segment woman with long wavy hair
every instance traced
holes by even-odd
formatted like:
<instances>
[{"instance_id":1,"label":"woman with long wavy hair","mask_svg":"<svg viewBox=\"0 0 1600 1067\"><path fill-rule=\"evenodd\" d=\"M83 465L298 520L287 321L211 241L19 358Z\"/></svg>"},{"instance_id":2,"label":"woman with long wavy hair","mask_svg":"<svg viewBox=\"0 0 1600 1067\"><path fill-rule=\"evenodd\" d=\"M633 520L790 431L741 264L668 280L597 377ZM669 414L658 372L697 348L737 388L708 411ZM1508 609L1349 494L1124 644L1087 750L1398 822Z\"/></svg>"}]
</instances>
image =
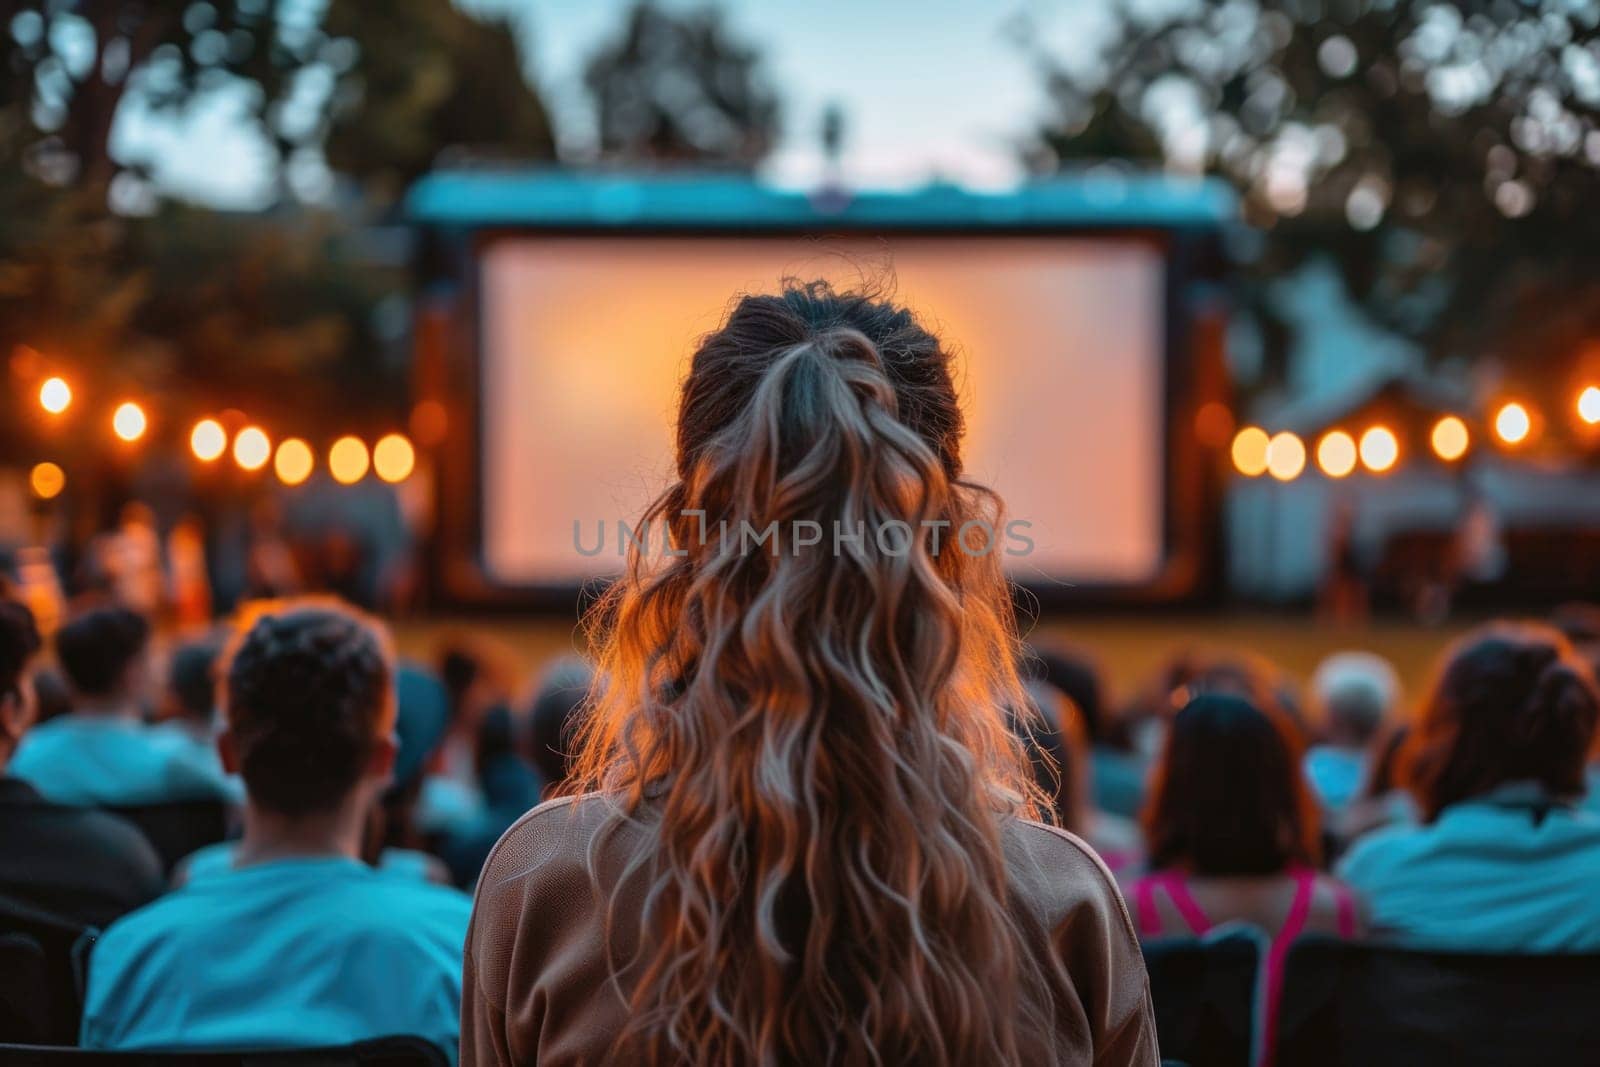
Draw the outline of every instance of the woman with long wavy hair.
<instances>
[{"instance_id":1,"label":"woman with long wavy hair","mask_svg":"<svg viewBox=\"0 0 1600 1067\"><path fill-rule=\"evenodd\" d=\"M1023 707L1009 590L999 567L1004 530L994 494L961 479L962 421L947 351L901 307L815 283L743 299L696 351L680 397L676 480L645 514L646 529L669 531L663 549L632 547L628 569L595 610L599 674L580 733L576 793L536 808L503 837L481 875L467 955L462 1048L463 1064L643 1062L709 1064L1154 1064L1158 1059L1145 975L1127 910L1102 864L1077 838L1031 820L1037 794L1005 709Z\"/></svg>"}]
</instances>

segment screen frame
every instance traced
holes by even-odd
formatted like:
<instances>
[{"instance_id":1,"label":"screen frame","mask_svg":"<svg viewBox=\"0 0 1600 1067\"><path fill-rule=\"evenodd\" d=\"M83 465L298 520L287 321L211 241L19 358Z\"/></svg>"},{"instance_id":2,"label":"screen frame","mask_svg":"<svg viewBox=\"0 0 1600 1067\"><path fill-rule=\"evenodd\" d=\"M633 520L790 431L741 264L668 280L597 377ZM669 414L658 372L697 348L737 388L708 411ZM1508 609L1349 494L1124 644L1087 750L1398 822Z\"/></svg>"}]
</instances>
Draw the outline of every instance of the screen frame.
<instances>
[{"instance_id":1,"label":"screen frame","mask_svg":"<svg viewBox=\"0 0 1600 1067\"><path fill-rule=\"evenodd\" d=\"M507 583L492 576L484 558L483 457L484 262L487 249L502 241L593 236L653 238L850 238L875 237L1103 239L1144 242L1159 252L1162 272L1163 350L1158 360L1161 406L1160 562L1153 578L1143 583L1064 583L1016 580L1021 602L1045 611L1090 605L1103 608L1197 601L1216 592L1215 546L1219 507L1208 456L1178 444L1192 441L1192 415L1207 398L1200 395L1197 289L1205 289L1215 234L1209 230L1151 225L844 226L837 223L822 227L708 225L619 227L588 225L502 224L429 235L436 272L446 283L423 293L419 310L419 334L431 320L436 333L431 394L445 405L451 428L451 445L440 457L431 582L436 598L450 605L483 610L566 610L599 592L611 579L599 577L580 582Z\"/></svg>"}]
</instances>

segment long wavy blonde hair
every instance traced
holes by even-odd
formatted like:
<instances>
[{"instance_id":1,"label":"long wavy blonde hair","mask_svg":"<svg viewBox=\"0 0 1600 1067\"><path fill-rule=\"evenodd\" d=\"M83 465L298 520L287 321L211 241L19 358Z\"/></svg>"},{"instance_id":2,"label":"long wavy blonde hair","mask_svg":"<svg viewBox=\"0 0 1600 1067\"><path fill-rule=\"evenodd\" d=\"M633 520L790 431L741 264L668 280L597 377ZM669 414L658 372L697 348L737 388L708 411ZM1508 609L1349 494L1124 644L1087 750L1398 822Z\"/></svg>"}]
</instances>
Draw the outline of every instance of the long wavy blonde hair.
<instances>
[{"instance_id":1,"label":"long wavy blonde hair","mask_svg":"<svg viewBox=\"0 0 1600 1067\"><path fill-rule=\"evenodd\" d=\"M711 1064L850 1063L1019 1064L1055 1022L1049 979L1027 949L1026 921L1009 898L1002 835L1007 816L1035 812L1033 787L1003 709L1025 707L1016 671L1014 616L1001 566L999 500L960 478L961 416L946 350L903 308L814 282L740 300L721 329L702 340L680 395L676 482L646 512L645 528L671 530L670 553L631 548L627 570L593 611L601 670L580 740L577 782L613 797L616 814L597 842L624 824L634 828L626 876L646 880L643 912L609 919L640 924L637 957L613 964L632 1011L616 1048L660 1062Z\"/></svg>"}]
</instances>

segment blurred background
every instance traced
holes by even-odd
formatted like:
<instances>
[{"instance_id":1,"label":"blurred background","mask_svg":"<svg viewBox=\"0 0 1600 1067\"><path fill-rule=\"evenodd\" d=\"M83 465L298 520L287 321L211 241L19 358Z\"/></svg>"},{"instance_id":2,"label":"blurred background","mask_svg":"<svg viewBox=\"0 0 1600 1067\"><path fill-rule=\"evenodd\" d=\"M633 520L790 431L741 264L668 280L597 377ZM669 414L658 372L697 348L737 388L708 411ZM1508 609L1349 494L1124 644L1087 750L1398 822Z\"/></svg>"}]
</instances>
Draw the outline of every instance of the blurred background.
<instances>
[{"instance_id":1,"label":"blurred background","mask_svg":"<svg viewBox=\"0 0 1600 1067\"><path fill-rule=\"evenodd\" d=\"M1167 405L1148 433L1163 446L1161 543L1187 552L1182 580L1135 582L1081 596L1030 586L1022 602L1038 629L1090 648L1124 690L1177 649L1213 641L1251 648L1302 674L1333 647L1378 646L1414 680L1450 633L1489 613L1540 613L1600 594L1600 10L1589 0L1076 0L1070 3L680 3L243 0L186 3L44 0L3 5L0 76L0 566L48 627L75 598L112 593L179 628L203 624L249 595L325 588L393 615L408 651L469 623L526 668L574 647L581 582L526 595L469 595L457 572L484 549L472 504L455 504L484 453L483 426L454 400L462 360L475 360L474 232L507 224L475 179L526 178L521 209L552 223L538 196L591 194L563 224L593 223L619 188L641 199L640 228L691 215L649 191L685 187L736 237L752 188L751 227L802 204L807 234L837 216L859 234L906 203L931 233L944 209L1070 202L1077 227L1141 204L1140 227L1183 233L1182 292L1165 294ZM1094 458L1039 454L1040 472ZM1183 205L1208 205L1200 239Z\"/></svg>"}]
</instances>

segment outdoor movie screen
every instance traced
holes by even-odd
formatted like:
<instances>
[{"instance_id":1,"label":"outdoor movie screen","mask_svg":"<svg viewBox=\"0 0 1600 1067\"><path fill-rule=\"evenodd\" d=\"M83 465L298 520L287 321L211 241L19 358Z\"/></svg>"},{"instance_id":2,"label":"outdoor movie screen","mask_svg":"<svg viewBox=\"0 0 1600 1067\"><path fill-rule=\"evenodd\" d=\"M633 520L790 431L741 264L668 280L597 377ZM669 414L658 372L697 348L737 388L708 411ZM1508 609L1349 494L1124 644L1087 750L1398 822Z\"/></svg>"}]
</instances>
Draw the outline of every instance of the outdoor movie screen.
<instances>
[{"instance_id":1,"label":"outdoor movie screen","mask_svg":"<svg viewBox=\"0 0 1600 1067\"><path fill-rule=\"evenodd\" d=\"M784 278L826 277L840 285L892 276L892 293L953 348L967 418L966 475L999 491L1018 537L998 539L1010 574L1024 583L1132 586L1152 580L1164 563L1165 257L1158 242L1134 236L897 236L881 239L714 236L580 236L531 234L493 238L481 258L480 494L483 565L492 581L509 586L560 586L614 574L622 567L618 521L635 528L644 508L672 476L676 394L698 337L718 326L736 294L774 290Z\"/></svg>"}]
</instances>

